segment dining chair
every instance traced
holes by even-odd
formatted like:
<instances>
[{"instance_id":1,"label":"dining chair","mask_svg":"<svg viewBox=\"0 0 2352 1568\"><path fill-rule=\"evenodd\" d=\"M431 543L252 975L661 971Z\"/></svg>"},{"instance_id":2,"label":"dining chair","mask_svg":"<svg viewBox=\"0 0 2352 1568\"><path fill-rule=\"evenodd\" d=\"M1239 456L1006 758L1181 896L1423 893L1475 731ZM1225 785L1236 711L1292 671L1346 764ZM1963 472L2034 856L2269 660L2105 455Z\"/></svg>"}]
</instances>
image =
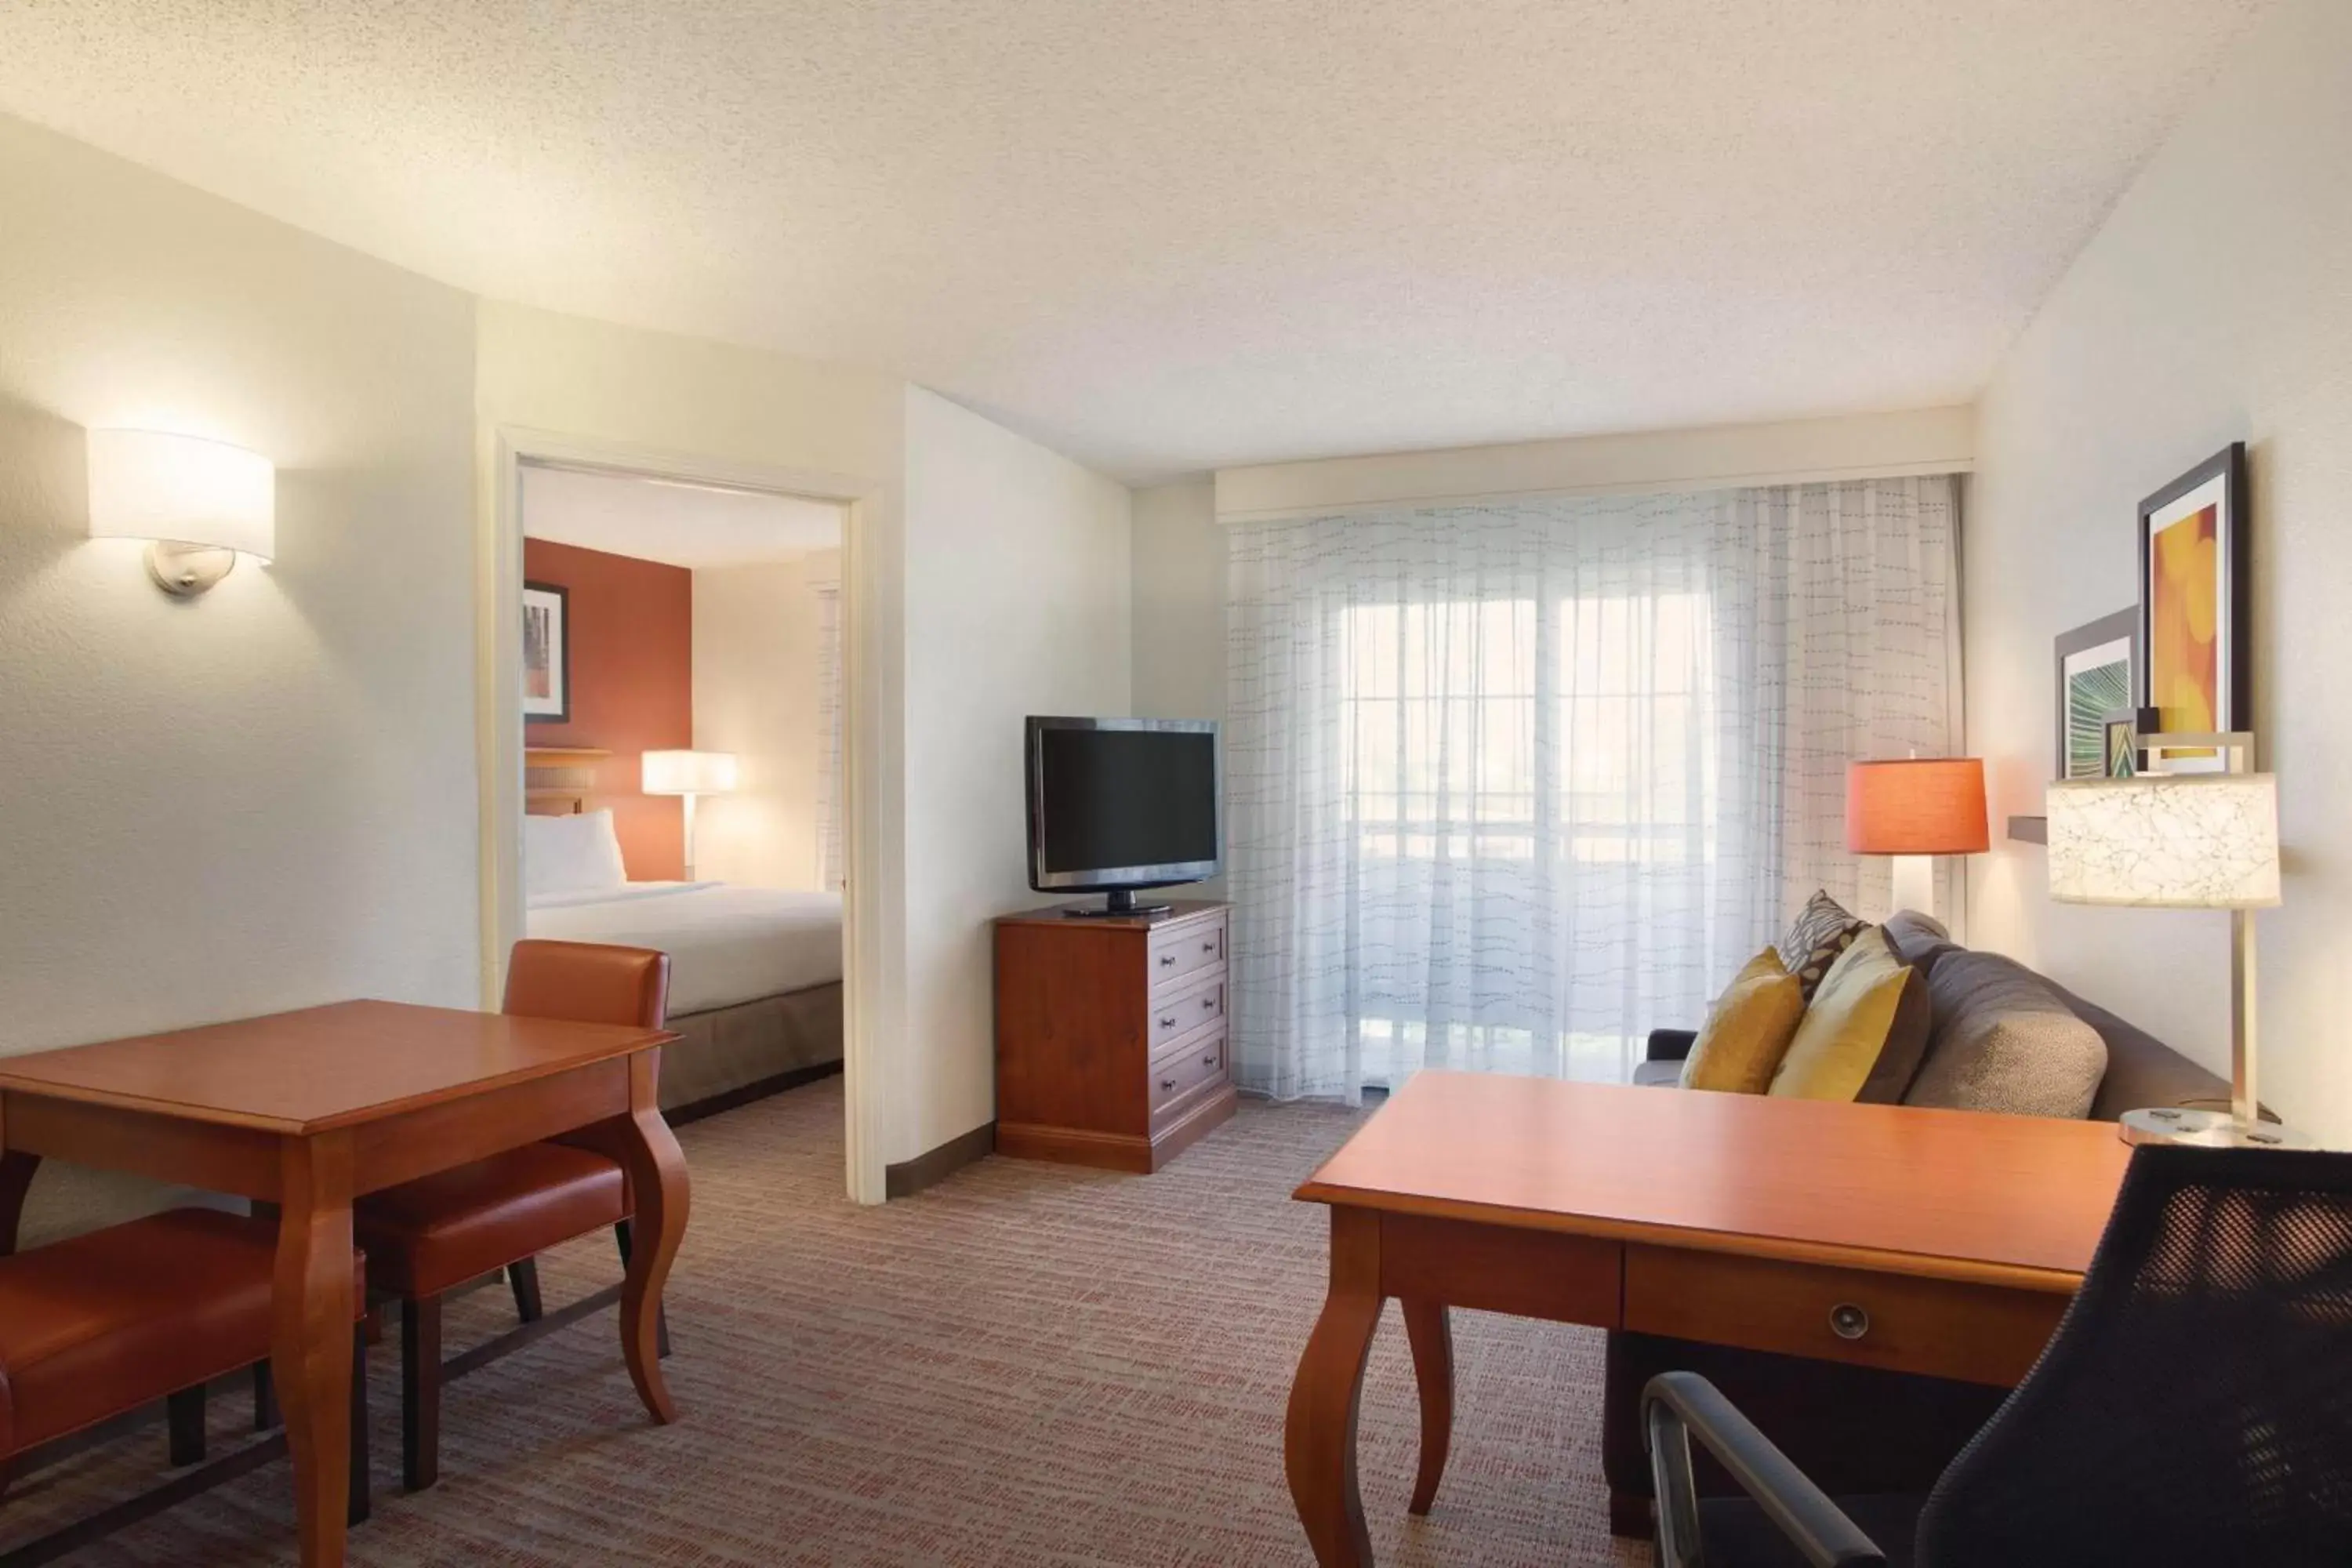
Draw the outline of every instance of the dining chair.
<instances>
[{"instance_id":1,"label":"dining chair","mask_svg":"<svg viewBox=\"0 0 2352 1568\"><path fill-rule=\"evenodd\" d=\"M1747 1568L1755 1564L2029 1568L2090 1563L2321 1565L2352 1563L2352 1153L2139 1147L2081 1288L2036 1366L1923 1497L1828 1498L1703 1377L1664 1373L1645 1387L1643 1416L1657 1489L1659 1568ZM1692 1476L1692 1438L1720 1461L1746 1495L1699 1500Z\"/></svg>"},{"instance_id":2,"label":"dining chair","mask_svg":"<svg viewBox=\"0 0 2352 1568\"><path fill-rule=\"evenodd\" d=\"M185 1474L0 1553L0 1564L47 1562L286 1454L287 1436L277 1431L206 1463L205 1403L208 1382L266 1362L270 1352L277 1228L271 1221L206 1209L173 1209L31 1249L0 1254L0 1484L71 1448L77 1436L161 1400L166 1405L170 1465ZM352 1403L350 1521L356 1525L369 1514L365 1340L355 1326ZM354 1255L354 1302L364 1301L364 1264Z\"/></svg>"},{"instance_id":3,"label":"dining chair","mask_svg":"<svg viewBox=\"0 0 2352 1568\"><path fill-rule=\"evenodd\" d=\"M401 1302L404 1488L414 1492L433 1486L438 1478L440 1407L443 1384L520 1348L531 1340L619 1301L618 1282L549 1315L541 1299L535 1255L591 1232L611 1227L625 1268L629 1256L631 1200L622 1166L602 1153L554 1140L536 1142L362 1197L354 1207L354 1223L374 1291ZM659 1028L665 1026L669 963L664 952L609 945L526 939L512 948L502 1011L512 1016ZM443 1300L447 1290L500 1269L508 1271L520 1326L446 1363L442 1356ZM669 1351L666 1316L659 1324L661 1354Z\"/></svg>"}]
</instances>

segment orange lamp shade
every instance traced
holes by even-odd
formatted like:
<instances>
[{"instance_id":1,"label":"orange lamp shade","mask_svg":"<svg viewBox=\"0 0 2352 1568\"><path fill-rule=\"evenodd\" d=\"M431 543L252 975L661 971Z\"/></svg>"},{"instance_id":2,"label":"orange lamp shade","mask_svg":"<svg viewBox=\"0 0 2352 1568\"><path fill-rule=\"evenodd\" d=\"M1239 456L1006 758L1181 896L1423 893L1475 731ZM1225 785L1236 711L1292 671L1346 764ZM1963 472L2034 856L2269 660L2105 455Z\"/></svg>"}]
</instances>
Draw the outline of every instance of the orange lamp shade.
<instances>
[{"instance_id":1,"label":"orange lamp shade","mask_svg":"<svg viewBox=\"0 0 2352 1568\"><path fill-rule=\"evenodd\" d=\"M1846 840L1851 852L1875 855L1939 855L1979 853L1990 848L1989 824L1982 763L1979 758L1865 761L1850 763L1847 781Z\"/></svg>"}]
</instances>

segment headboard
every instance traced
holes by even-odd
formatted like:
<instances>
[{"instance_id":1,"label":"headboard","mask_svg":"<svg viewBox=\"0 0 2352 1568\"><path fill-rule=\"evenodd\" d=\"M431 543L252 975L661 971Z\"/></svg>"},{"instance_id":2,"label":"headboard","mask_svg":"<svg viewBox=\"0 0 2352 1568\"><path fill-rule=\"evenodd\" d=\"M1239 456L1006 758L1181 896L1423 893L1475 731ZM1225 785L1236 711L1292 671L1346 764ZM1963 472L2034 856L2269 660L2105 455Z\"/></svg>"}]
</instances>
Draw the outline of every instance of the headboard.
<instances>
[{"instance_id":1,"label":"headboard","mask_svg":"<svg viewBox=\"0 0 2352 1568\"><path fill-rule=\"evenodd\" d=\"M607 750L581 747L525 746L524 801L527 815L570 815L584 812L589 795L593 791L596 766L612 754Z\"/></svg>"}]
</instances>

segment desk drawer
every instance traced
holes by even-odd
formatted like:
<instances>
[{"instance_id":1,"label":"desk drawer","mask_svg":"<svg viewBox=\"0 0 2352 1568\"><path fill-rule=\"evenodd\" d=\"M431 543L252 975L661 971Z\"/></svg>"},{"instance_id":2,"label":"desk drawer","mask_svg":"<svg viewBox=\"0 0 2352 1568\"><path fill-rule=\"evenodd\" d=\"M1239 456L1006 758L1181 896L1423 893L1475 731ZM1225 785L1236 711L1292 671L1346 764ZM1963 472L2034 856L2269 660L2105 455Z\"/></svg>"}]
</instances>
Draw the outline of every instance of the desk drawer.
<instances>
[{"instance_id":1,"label":"desk drawer","mask_svg":"<svg viewBox=\"0 0 2352 1568\"><path fill-rule=\"evenodd\" d=\"M1148 984L1152 990L1210 968L1223 966L1226 957L1226 923L1222 915L1214 919L1189 922L1176 929L1154 934L1149 946Z\"/></svg>"},{"instance_id":2,"label":"desk drawer","mask_svg":"<svg viewBox=\"0 0 2352 1568\"><path fill-rule=\"evenodd\" d=\"M1226 984L1222 972L1186 989L1150 998L1147 1033L1148 1053L1155 1056L1182 1037L1223 1019L1225 1016Z\"/></svg>"},{"instance_id":3,"label":"desk drawer","mask_svg":"<svg viewBox=\"0 0 2352 1568\"><path fill-rule=\"evenodd\" d=\"M1624 1328L1633 1331L2005 1386L2019 1383L2038 1357L2071 1299L2068 1295L1673 1248L1629 1245L1624 1264Z\"/></svg>"}]
</instances>

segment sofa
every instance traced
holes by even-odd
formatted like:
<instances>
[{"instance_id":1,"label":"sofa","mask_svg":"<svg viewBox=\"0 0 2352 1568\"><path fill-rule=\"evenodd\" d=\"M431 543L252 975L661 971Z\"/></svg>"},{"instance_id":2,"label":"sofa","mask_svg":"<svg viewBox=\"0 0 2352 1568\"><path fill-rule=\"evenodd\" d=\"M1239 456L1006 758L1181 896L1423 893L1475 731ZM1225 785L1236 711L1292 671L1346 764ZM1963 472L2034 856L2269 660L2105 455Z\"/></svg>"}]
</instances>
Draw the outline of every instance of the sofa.
<instances>
[{"instance_id":1,"label":"sofa","mask_svg":"<svg viewBox=\"0 0 2352 1568\"><path fill-rule=\"evenodd\" d=\"M1686 1369L1708 1377L1818 1484L1833 1496L1924 1491L2007 1396L2003 1389L1629 1332L1611 1331L1607 1349L1603 1409L1603 1461L1613 1532L1639 1537L1650 1534L1653 1487L1637 1411L1643 1387L1657 1373ZM1946 973L1965 984L1937 984L1937 964L1963 950L1930 918L1907 910L1885 922L1900 957L1927 975L1935 1005L1926 1060L1931 1063L1945 1035L1984 1027L1987 1008L2058 1005L2095 1033L2105 1048L2105 1065L2087 1109L2090 1119L2114 1121L2128 1110L2147 1106L2228 1107L2229 1084L2116 1015L2079 998L2013 961L1984 952ZM1646 1059L1634 1071L1635 1082L1673 1087L1696 1036L1692 1032L1661 1028L1650 1036ZM1699 1479L1703 1495L1736 1491L1728 1477L1703 1461Z\"/></svg>"}]
</instances>

